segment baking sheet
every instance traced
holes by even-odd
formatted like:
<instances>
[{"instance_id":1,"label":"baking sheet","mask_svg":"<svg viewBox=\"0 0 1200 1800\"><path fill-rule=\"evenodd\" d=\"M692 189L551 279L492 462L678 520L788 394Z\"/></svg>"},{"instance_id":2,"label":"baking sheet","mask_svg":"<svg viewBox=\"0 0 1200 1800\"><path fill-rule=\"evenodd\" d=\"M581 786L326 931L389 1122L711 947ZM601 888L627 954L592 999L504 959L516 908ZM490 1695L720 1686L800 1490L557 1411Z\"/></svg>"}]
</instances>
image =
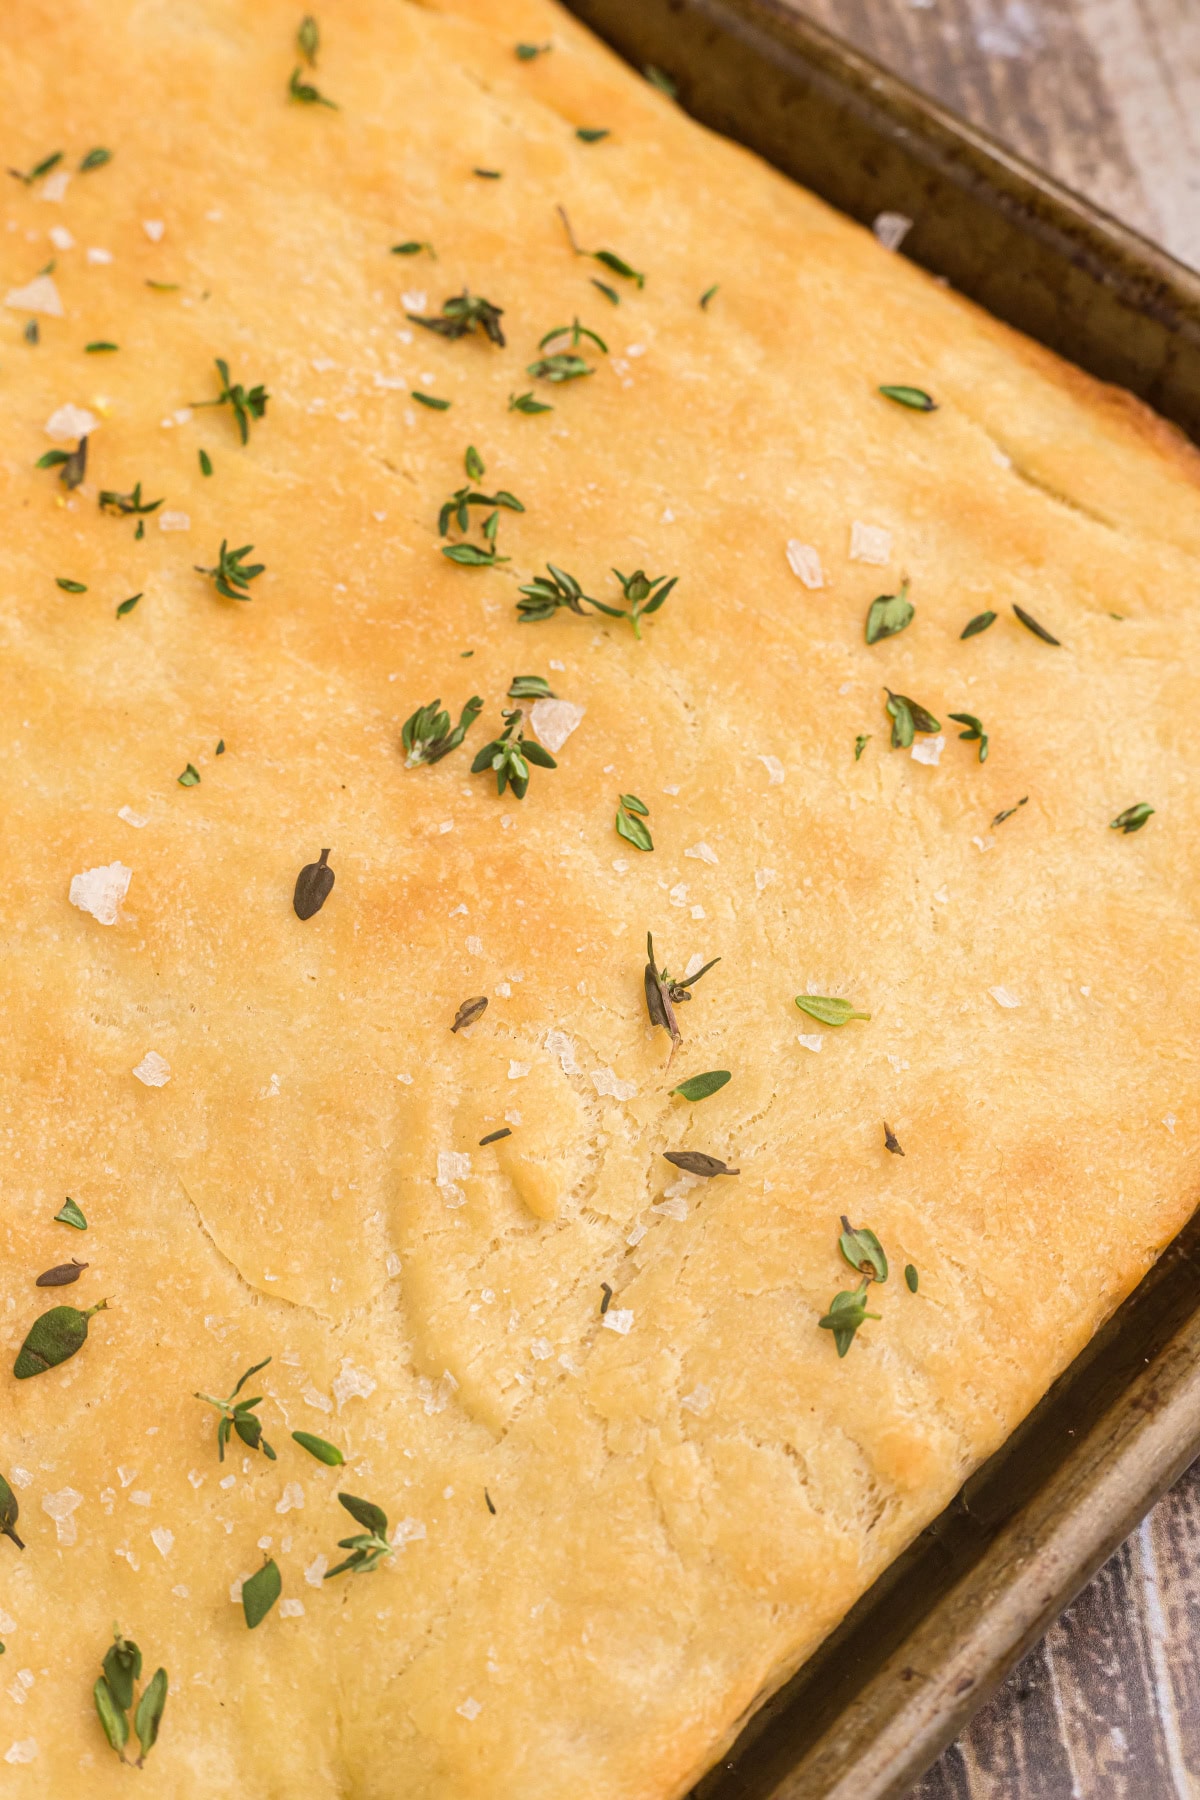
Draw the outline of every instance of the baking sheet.
<instances>
[{"instance_id":1,"label":"baking sheet","mask_svg":"<svg viewBox=\"0 0 1200 1800\"><path fill-rule=\"evenodd\" d=\"M1200 1452L1200 1224L1197 1217L997 1455L861 1600L841 1626L781 1691L752 1711L737 1742L695 1789L693 1800L899 1800L1158 1498ZM987 309L1099 377L1128 387L1200 442L1200 277L796 13L784 0L566 0L571 10L639 69L653 63L678 84L680 102L702 122L746 145L848 214L868 223L885 210L914 220L903 250Z\"/></svg>"}]
</instances>

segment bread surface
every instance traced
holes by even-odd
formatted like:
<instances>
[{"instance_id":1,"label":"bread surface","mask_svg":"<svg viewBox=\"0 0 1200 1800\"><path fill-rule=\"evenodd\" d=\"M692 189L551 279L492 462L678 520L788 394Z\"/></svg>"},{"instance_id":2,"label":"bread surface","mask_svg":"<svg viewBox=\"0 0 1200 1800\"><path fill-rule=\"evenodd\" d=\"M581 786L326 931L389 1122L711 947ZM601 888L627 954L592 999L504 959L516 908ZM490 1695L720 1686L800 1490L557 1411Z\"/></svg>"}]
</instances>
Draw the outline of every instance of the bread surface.
<instances>
[{"instance_id":1,"label":"bread surface","mask_svg":"<svg viewBox=\"0 0 1200 1800\"><path fill-rule=\"evenodd\" d=\"M20 1501L24 1553L0 1539L4 1793L127 1792L90 1700L115 1619L172 1684L142 1791L220 1799L676 1800L736 1728L1009 1432L1138 1279L1195 1205L1200 461L1165 425L979 312L744 152L712 136L541 0L343 0L325 10L314 83L338 108L288 100L298 11L278 0L17 0L0 43L7 161L25 170L60 145L70 184L8 182L2 283L19 291L51 260L62 316L2 309L2 654L6 1366L46 1305L108 1301L76 1357L6 1391L0 1462ZM529 672L584 714L521 801L469 768ZM519 625L517 591L550 562L618 604L613 568L679 578L641 634L597 611ZM525 511L501 511L496 567L458 567L439 553L438 507L462 482L467 445ZM878 1234L892 1266L844 1359L818 1319L854 1278L836 1247L841 1214ZM465 744L432 767L405 768L401 723L436 695L457 715L474 693L486 703ZM348 1529L339 1489L382 1505L398 1546L378 1570L321 1581ZM719 955L680 1014L681 1046L649 1026L642 984L646 931L674 975ZM236 1442L219 1465L212 1395L270 1356L253 1387L276 1462ZM607 344L577 346L595 373L559 386L525 373L546 333L577 318ZM504 347L413 325L465 289L503 308ZM35 467L64 404L94 416L82 486ZM940 760L889 747L886 688L915 698L942 722ZM118 863L133 872L112 925L70 903L72 877ZM223 539L266 565L243 605L205 577ZM268 1554L282 1571L282 1601L252 1633L235 1595ZM866 608L907 578L916 616L901 635L867 646ZM271 397L241 445L214 359ZM337 883L315 917L293 912L295 877L328 846ZM844 996L871 1018L830 1029L794 1005L801 994ZM740 1174L682 1181L664 1150L709 1152ZM649 807L650 854L615 833L619 795ZM141 483L157 514L102 513L97 496ZM90 1266L71 1288L43 1294L33 1277L74 1253ZM669 1090L714 1068L733 1078L695 1105ZM851 554L856 524L887 533L881 564ZM339 1444L344 1469L306 1456L293 1429ZM928 390L931 414L880 397L890 382ZM611 249L645 285L571 249L559 205L582 251ZM822 586L796 578L788 543L816 552ZM1157 811L1134 836L1109 821L1143 800ZM960 740L953 710L981 718L990 746ZM68 1193L87 1214L86 1235L53 1221ZM134 1076L150 1051L170 1067L164 1086ZM485 1016L452 1033L460 1003L481 994ZM1062 641L1051 647L1016 621L1018 604Z\"/></svg>"}]
</instances>

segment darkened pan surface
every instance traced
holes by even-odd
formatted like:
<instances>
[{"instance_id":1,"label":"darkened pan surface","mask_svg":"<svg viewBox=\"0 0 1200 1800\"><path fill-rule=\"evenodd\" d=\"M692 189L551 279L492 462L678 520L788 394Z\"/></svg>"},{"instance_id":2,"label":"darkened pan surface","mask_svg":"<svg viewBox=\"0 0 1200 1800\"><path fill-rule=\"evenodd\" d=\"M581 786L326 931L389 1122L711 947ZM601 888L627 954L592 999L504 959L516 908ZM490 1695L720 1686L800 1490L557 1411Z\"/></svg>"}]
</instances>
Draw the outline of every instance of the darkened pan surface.
<instances>
[{"instance_id":1,"label":"darkened pan surface","mask_svg":"<svg viewBox=\"0 0 1200 1800\"><path fill-rule=\"evenodd\" d=\"M1196 1218L1004 1447L862 1598L841 1626L781 1690L751 1712L737 1741L695 1789L693 1800L899 1800L1146 1512L1200 1451L1200 1217ZM868 223L884 210L915 221L902 251L999 317L1102 379L1121 384L1200 441L1200 277L792 10L785 0L566 0L572 11L639 69L651 63L676 81L681 105L703 123L742 143L852 217Z\"/></svg>"}]
</instances>

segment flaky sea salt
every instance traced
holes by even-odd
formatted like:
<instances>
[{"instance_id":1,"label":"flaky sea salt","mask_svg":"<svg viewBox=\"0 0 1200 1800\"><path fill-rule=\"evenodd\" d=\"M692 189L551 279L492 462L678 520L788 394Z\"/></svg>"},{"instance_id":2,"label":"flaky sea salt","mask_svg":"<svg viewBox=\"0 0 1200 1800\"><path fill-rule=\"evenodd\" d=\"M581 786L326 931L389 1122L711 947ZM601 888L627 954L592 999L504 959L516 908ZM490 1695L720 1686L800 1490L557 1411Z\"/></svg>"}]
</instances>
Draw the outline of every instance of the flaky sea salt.
<instances>
[{"instance_id":1,"label":"flaky sea salt","mask_svg":"<svg viewBox=\"0 0 1200 1800\"><path fill-rule=\"evenodd\" d=\"M931 766L937 766L945 746L945 738L940 735L934 737L917 739L911 746L911 758L919 763Z\"/></svg>"},{"instance_id":2,"label":"flaky sea salt","mask_svg":"<svg viewBox=\"0 0 1200 1800\"><path fill-rule=\"evenodd\" d=\"M56 251L65 253L74 247L75 240L71 232L64 226L57 225L49 229L48 236Z\"/></svg>"},{"instance_id":3,"label":"flaky sea salt","mask_svg":"<svg viewBox=\"0 0 1200 1800\"><path fill-rule=\"evenodd\" d=\"M142 220L142 229L149 240L155 244L162 240L165 229L164 221L159 220Z\"/></svg>"},{"instance_id":4,"label":"flaky sea salt","mask_svg":"<svg viewBox=\"0 0 1200 1800\"><path fill-rule=\"evenodd\" d=\"M367 1372L355 1368L349 1359L343 1359L339 1374L332 1383L332 1390L339 1413L348 1399L356 1397L368 1398L375 1390L377 1383L374 1377Z\"/></svg>"},{"instance_id":5,"label":"flaky sea salt","mask_svg":"<svg viewBox=\"0 0 1200 1800\"><path fill-rule=\"evenodd\" d=\"M761 892L776 879L776 871L769 868L763 868L755 871L755 881L756 889Z\"/></svg>"},{"instance_id":6,"label":"flaky sea salt","mask_svg":"<svg viewBox=\"0 0 1200 1800\"><path fill-rule=\"evenodd\" d=\"M279 1615L284 1618L301 1617L306 1613L303 1602L295 1598L283 1598L279 1605Z\"/></svg>"},{"instance_id":7,"label":"flaky sea salt","mask_svg":"<svg viewBox=\"0 0 1200 1800\"><path fill-rule=\"evenodd\" d=\"M688 1217L688 1209L686 1200L678 1197L668 1197L650 1207L651 1212L665 1218L680 1222L686 1221Z\"/></svg>"},{"instance_id":8,"label":"flaky sea salt","mask_svg":"<svg viewBox=\"0 0 1200 1800\"><path fill-rule=\"evenodd\" d=\"M513 1081L527 1077L533 1066L529 1063L510 1060L508 1071L508 1080Z\"/></svg>"},{"instance_id":9,"label":"flaky sea salt","mask_svg":"<svg viewBox=\"0 0 1200 1800\"><path fill-rule=\"evenodd\" d=\"M15 1741L5 1753L4 1761L11 1765L32 1763L38 1755L37 1739L31 1738Z\"/></svg>"},{"instance_id":10,"label":"flaky sea salt","mask_svg":"<svg viewBox=\"0 0 1200 1800\"><path fill-rule=\"evenodd\" d=\"M58 1544L69 1546L75 1544L77 1537L77 1528L73 1514L82 1502L83 1496L68 1486L57 1492L46 1493L42 1498L42 1510L55 1521Z\"/></svg>"},{"instance_id":11,"label":"flaky sea salt","mask_svg":"<svg viewBox=\"0 0 1200 1800\"><path fill-rule=\"evenodd\" d=\"M1013 1009L1022 1005L1021 1000L1006 987L1002 985L990 987L988 991L991 996L1002 1008Z\"/></svg>"},{"instance_id":12,"label":"flaky sea salt","mask_svg":"<svg viewBox=\"0 0 1200 1800\"><path fill-rule=\"evenodd\" d=\"M545 1043L547 1050L558 1059L562 1072L568 1075L582 1073L576 1057L573 1042L567 1034L560 1030L551 1029L546 1032Z\"/></svg>"},{"instance_id":13,"label":"flaky sea salt","mask_svg":"<svg viewBox=\"0 0 1200 1800\"><path fill-rule=\"evenodd\" d=\"M816 549L795 539L789 539L786 548L786 558L792 571L807 589L815 591L824 588L823 573L819 555Z\"/></svg>"},{"instance_id":14,"label":"flaky sea salt","mask_svg":"<svg viewBox=\"0 0 1200 1800\"><path fill-rule=\"evenodd\" d=\"M449 1370L443 1370L442 1376L436 1384L430 1377L423 1376L418 1379L417 1390L427 1416L432 1416L445 1410L459 1385Z\"/></svg>"},{"instance_id":15,"label":"flaky sea salt","mask_svg":"<svg viewBox=\"0 0 1200 1800\"><path fill-rule=\"evenodd\" d=\"M883 566L889 561L892 551L892 534L888 529L854 520L851 527L849 554L852 560Z\"/></svg>"},{"instance_id":16,"label":"flaky sea salt","mask_svg":"<svg viewBox=\"0 0 1200 1800\"><path fill-rule=\"evenodd\" d=\"M698 1384L696 1388L690 1393L681 1397L680 1404L682 1408L698 1416L702 1416L707 1410L711 1403L712 1395L711 1389L705 1384Z\"/></svg>"},{"instance_id":17,"label":"flaky sea salt","mask_svg":"<svg viewBox=\"0 0 1200 1800\"><path fill-rule=\"evenodd\" d=\"M770 754L759 754L757 758L764 766L769 778L770 785L781 785L785 779L785 771L784 766L778 757Z\"/></svg>"},{"instance_id":18,"label":"flaky sea salt","mask_svg":"<svg viewBox=\"0 0 1200 1800\"><path fill-rule=\"evenodd\" d=\"M394 1548L401 1548L409 1543L423 1541L427 1539L427 1528L422 1520L409 1516L399 1522L393 1532L390 1540Z\"/></svg>"},{"instance_id":19,"label":"flaky sea salt","mask_svg":"<svg viewBox=\"0 0 1200 1800\"><path fill-rule=\"evenodd\" d=\"M5 306L16 310L51 317L62 317L64 310L55 282L49 274L41 274L26 284L8 291L5 297Z\"/></svg>"},{"instance_id":20,"label":"flaky sea salt","mask_svg":"<svg viewBox=\"0 0 1200 1800\"><path fill-rule=\"evenodd\" d=\"M702 954L697 952L690 957L685 967L684 980L690 980L699 973L706 960Z\"/></svg>"},{"instance_id":21,"label":"flaky sea salt","mask_svg":"<svg viewBox=\"0 0 1200 1800\"><path fill-rule=\"evenodd\" d=\"M636 1084L619 1079L611 1068L606 1067L592 1072L591 1078L598 1095L614 1098L619 1101L625 1101L634 1097L637 1091Z\"/></svg>"},{"instance_id":22,"label":"flaky sea salt","mask_svg":"<svg viewBox=\"0 0 1200 1800\"><path fill-rule=\"evenodd\" d=\"M536 701L530 712L530 720L537 737L543 746L553 754L558 752L581 723L585 713L584 707L563 699L544 698Z\"/></svg>"},{"instance_id":23,"label":"flaky sea salt","mask_svg":"<svg viewBox=\"0 0 1200 1800\"><path fill-rule=\"evenodd\" d=\"M472 1723L482 1711L481 1703L470 1696L456 1707L456 1712Z\"/></svg>"},{"instance_id":24,"label":"flaky sea salt","mask_svg":"<svg viewBox=\"0 0 1200 1800\"><path fill-rule=\"evenodd\" d=\"M307 1584L316 1588L322 1588L325 1574L329 1564L327 1556L322 1553L318 1554L305 1568L304 1577Z\"/></svg>"},{"instance_id":25,"label":"flaky sea salt","mask_svg":"<svg viewBox=\"0 0 1200 1800\"><path fill-rule=\"evenodd\" d=\"M132 1072L137 1079L145 1085L152 1087L163 1087L171 1080L171 1069L166 1060L157 1051L149 1050Z\"/></svg>"},{"instance_id":26,"label":"flaky sea salt","mask_svg":"<svg viewBox=\"0 0 1200 1800\"><path fill-rule=\"evenodd\" d=\"M190 517L186 512L174 510L165 510L158 515L158 521L159 529L164 532L185 532L190 531L191 525Z\"/></svg>"},{"instance_id":27,"label":"flaky sea salt","mask_svg":"<svg viewBox=\"0 0 1200 1800\"><path fill-rule=\"evenodd\" d=\"M812 1052L819 1053L823 1047L823 1037L818 1034L810 1034L798 1033L797 1038L798 1043Z\"/></svg>"},{"instance_id":28,"label":"flaky sea salt","mask_svg":"<svg viewBox=\"0 0 1200 1800\"><path fill-rule=\"evenodd\" d=\"M117 922L119 906L128 889L133 871L118 861L110 865L100 866L82 872L72 877L69 892L69 903L88 913L103 925L112 925Z\"/></svg>"},{"instance_id":29,"label":"flaky sea salt","mask_svg":"<svg viewBox=\"0 0 1200 1800\"><path fill-rule=\"evenodd\" d=\"M683 853L686 858L700 860L710 866L718 865L719 857L706 842L701 841L692 846L685 848Z\"/></svg>"},{"instance_id":30,"label":"flaky sea salt","mask_svg":"<svg viewBox=\"0 0 1200 1800\"><path fill-rule=\"evenodd\" d=\"M469 1153L440 1151L437 1157L437 1185L447 1196L446 1205L456 1207L466 1204L466 1195L458 1183L471 1174L471 1158Z\"/></svg>"},{"instance_id":31,"label":"flaky sea salt","mask_svg":"<svg viewBox=\"0 0 1200 1800\"><path fill-rule=\"evenodd\" d=\"M88 248L86 255L87 261L90 265L101 266L111 264L113 260L112 252L103 247L93 246Z\"/></svg>"},{"instance_id":32,"label":"flaky sea salt","mask_svg":"<svg viewBox=\"0 0 1200 1800\"><path fill-rule=\"evenodd\" d=\"M169 1528L158 1526L153 1529L151 1533L152 1542L164 1558L169 1554L174 1544L174 1535Z\"/></svg>"},{"instance_id":33,"label":"flaky sea salt","mask_svg":"<svg viewBox=\"0 0 1200 1800\"><path fill-rule=\"evenodd\" d=\"M622 1309L610 1307L603 1317L602 1322L603 1327L622 1335L626 1335L630 1332L634 1318L633 1309Z\"/></svg>"},{"instance_id":34,"label":"flaky sea salt","mask_svg":"<svg viewBox=\"0 0 1200 1800\"><path fill-rule=\"evenodd\" d=\"M280 1499L276 1504L275 1510L277 1514L285 1514L292 1510L303 1509L305 1503L303 1486L298 1482L290 1480L285 1486Z\"/></svg>"},{"instance_id":35,"label":"flaky sea salt","mask_svg":"<svg viewBox=\"0 0 1200 1800\"><path fill-rule=\"evenodd\" d=\"M882 211L873 219L872 230L876 239L884 249L893 252L899 249L904 239L912 228L913 220L904 214L893 211Z\"/></svg>"},{"instance_id":36,"label":"flaky sea salt","mask_svg":"<svg viewBox=\"0 0 1200 1800\"><path fill-rule=\"evenodd\" d=\"M149 818L135 812L127 805L123 805L118 811L117 816L132 827L139 829L144 828L149 822Z\"/></svg>"},{"instance_id":37,"label":"flaky sea salt","mask_svg":"<svg viewBox=\"0 0 1200 1800\"><path fill-rule=\"evenodd\" d=\"M47 435L54 441L73 441L89 435L99 427L100 421L88 410L65 402L51 414L44 428Z\"/></svg>"}]
</instances>

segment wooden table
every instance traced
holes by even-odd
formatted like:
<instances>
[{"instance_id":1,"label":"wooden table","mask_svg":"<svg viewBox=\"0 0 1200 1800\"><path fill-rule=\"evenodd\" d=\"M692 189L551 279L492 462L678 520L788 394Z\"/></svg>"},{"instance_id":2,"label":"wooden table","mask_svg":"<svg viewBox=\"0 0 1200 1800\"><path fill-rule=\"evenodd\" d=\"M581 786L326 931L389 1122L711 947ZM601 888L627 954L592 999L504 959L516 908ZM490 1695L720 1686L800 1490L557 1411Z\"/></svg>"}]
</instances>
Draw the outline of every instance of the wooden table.
<instances>
[{"instance_id":1,"label":"wooden table","mask_svg":"<svg viewBox=\"0 0 1200 1800\"><path fill-rule=\"evenodd\" d=\"M1179 256L1200 269L1200 0L794 0L812 16ZM1200 1469L1199 1462L1116 1554L917 1788L910 1800L1194 1800L1200 1797Z\"/></svg>"}]
</instances>

